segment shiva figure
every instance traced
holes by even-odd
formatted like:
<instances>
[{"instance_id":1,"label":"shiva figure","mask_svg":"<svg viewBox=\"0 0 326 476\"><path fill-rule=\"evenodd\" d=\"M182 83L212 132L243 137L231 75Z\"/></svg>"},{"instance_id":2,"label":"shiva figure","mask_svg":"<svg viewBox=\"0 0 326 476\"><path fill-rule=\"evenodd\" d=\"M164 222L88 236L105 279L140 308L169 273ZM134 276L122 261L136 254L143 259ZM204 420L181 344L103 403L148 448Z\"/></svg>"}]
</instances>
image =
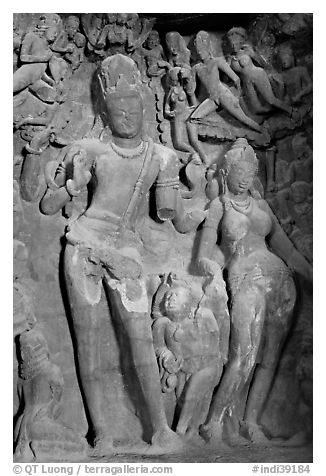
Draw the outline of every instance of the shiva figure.
<instances>
[{"instance_id":1,"label":"shiva figure","mask_svg":"<svg viewBox=\"0 0 326 476\"><path fill-rule=\"evenodd\" d=\"M163 221L178 218L178 158L174 151L164 146L155 144L149 139L142 139L143 111L140 74L133 60L124 55L119 54L105 58L101 65L98 78L104 99L105 116L112 133L112 141L105 143L95 140L84 140L73 143L67 155L71 158L72 173L71 178L58 170L55 180L41 201L41 209L46 214L55 214L88 185L93 186L93 193L87 210L68 226L64 264L65 276L77 345L77 354L81 381L95 437L94 450L97 455L112 454L114 432L106 420L102 410L104 391L100 368L99 341L101 335L99 308L103 284L108 297L110 312L123 323L129 339L131 353L137 376L148 410L153 431L151 444L167 451L180 447L181 439L168 427L161 394L160 379L152 340L150 308L141 258L142 243L134 228L141 218L141 206L153 184L156 184L156 208L158 217Z\"/></svg>"}]
</instances>

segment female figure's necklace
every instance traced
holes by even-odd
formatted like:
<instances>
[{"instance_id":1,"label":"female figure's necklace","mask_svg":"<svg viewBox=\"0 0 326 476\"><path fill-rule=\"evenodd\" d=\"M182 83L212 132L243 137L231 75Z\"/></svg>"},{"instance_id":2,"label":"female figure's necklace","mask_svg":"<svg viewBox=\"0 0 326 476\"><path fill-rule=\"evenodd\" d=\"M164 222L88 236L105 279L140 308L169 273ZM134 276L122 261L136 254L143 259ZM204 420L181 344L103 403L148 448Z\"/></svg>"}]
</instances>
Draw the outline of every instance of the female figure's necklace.
<instances>
[{"instance_id":1,"label":"female figure's necklace","mask_svg":"<svg viewBox=\"0 0 326 476\"><path fill-rule=\"evenodd\" d=\"M234 200L235 199L229 199L232 206L235 210L243 214L247 215L251 213L253 206L253 201L251 196L249 194L247 198L247 199L243 201L239 202Z\"/></svg>"},{"instance_id":2,"label":"female figure's necklace","mask_svg":"<svg viewBox=\"0 0 326 476\"><path fill-rule=\"evenodd\" d=\"M111 143L111 147L116 154L123 158L130 159L134 159L142 155L146 147L146 142L142 140L140 144L136 147L131 149L119 147L112 141Z\"/></svg>"}]
</instances>

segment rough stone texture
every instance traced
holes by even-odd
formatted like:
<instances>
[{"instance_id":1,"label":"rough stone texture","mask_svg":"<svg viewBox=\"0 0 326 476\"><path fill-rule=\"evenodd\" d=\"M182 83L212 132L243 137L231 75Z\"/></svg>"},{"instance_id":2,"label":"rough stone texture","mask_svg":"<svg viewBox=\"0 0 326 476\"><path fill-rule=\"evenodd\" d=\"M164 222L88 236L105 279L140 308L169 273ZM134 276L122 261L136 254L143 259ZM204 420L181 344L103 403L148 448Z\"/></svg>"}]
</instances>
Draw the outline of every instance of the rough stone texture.
<instances>
[{"instance_id":1,"label":"rough stone texture","mask_svg":"<svg viewBox=\"0 0 326 476\"><path fill-rule=\"evenodd\" d=\"M296 247L311 264L312 239L311 212L311 192L306 192L302 202L293 200L292 182L305 181L310 184L312 149L312 95L309 80L312 76L312 16L307 14L247 14L232 15L218 14L218 18L203 14L158 15L154 27L150 21L155 14L140 14L141 22L134 27L138 35L147 24L159 32L164 61L170 61L171 66L187 68L199 63L194 42L197 32L204 30L210 33L214 58L223 51L226 59L233 54L224 35L234 26L246 28L252 49L267 61L267 77L280 77L291 85L298 75L296 70L291 77L291 68L301 66L302 83L292 85L296 92L273 89L273 94L289 108L296 107L299 115L283 113L274 110L257 119L268 132L261 133L244 126L225 111L212 112L198 123L198 140L210 167L209 171L197 158L188 156L199 151L194 147L188 152L178 147L172 139L170 122L163 109L170 86L168 74L158 78L146 73L146 62L142 62L142 92L144 107L144 132L155 141L174 149L180 160L180 189L185 213L207 210L208 205L221 191L221 184L214 175L221 167L224 155L238 137L245 137L254 148L259 160L259 191L265 190L265 196L283 228ZM96 69L104 57L86 43L91 39L80 21L77 32L86 38L85 57L75 70L61 52L56 54L68 71L53 86L56 96L53 102L44 101L44 85L30 85L14 96L14 159L13 164L16 229L14 239L19 242L15 249L14 291L17 301L15 316L15 336L33 326L35 318L48 344L52 362L61 369L64 382L61 404L61 421L83 438L89 429L76 370L75 341L63 267L64 233L68 217L75 217L86 208L87 198L85 190L54 215L46 216L40 212L39 203L56 168L61 163L66 145L84 138L101 138L104 142L112 137L110 130L103 127L102 104L96 82ZM312 295L303 280L296 281L298 295L293 324L278 366L275 381L260 421L269 436L287 438L305 431L302 442L307 443L312 433ZM126 333L120 323L110 319L106 297L102 291L100 306L100 324L101 374L104 386L105 418L109 427L114 428L114 445L119 446L129 443L151 442L152 432L147 406L136 378ZM154 211L153 192L151 188L143 204L136 230L144 244L143 264L146 274L156 275L173 272L192 277L199 289L203 285L197 265L197 255L202 229L181 229L185 224L161 223ZM310 449L238 449L227 451L217 458L216 453L200 441L197 456L190 456L192 449L180 456L145 456L143 461L222 461L273 461L310 462ZM14 14L14 72L19 68L20 45L26 33L38 23L40 14ZM165 40L166 32L179 31L191 56L180 66L172 62ZM21 384L16 360L14 366L14 407L16 420L23 410L16 386ZM291 166L300 157L307 162L308 173L304 177L293 175L285 182ZM290 45L296 62L286 67L280 63L277 55L282 45ZM292 140L302 132L308 142L296 148ZM179 85L189 96L194 93L198 97L198 80L192 88ZM43 461L68 459L60 451L50 457L43 456ZM40 125L27 122L39 115L48 119ZM307 220L298 220L299 202L306 213ZM293 96L300 88L305 91L301 99L293 103ZM249 117L256 122L257 113L244 108ZM58 14L63 24L67 26L68 14ZM151 296L156 292L159 282L154 280ZM143 456L127 456L125 460L134 461ZM203 221L203 215L194 216L194 223ZM234 98L237 90L228 82ZM112 53L128 47L119 45ZM149 52L144 40L140 47ZM58 22L56 16L47 21ZM137 62L137 54L130 55ZM183 140L188 141L184 129ZM238 74L243 82L247 78Z\"/></svg>"}]
</instances>

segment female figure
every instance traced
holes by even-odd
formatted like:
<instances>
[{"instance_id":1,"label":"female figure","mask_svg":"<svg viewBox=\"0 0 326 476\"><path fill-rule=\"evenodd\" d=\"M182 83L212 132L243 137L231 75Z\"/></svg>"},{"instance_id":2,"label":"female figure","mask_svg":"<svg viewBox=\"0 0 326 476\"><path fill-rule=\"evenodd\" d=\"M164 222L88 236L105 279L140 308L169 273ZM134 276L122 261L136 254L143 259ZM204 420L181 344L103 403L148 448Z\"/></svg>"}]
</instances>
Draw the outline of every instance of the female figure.
<instances>
[{"instance_id":1,"label":"female figure","mask_svg":"<svg viewBox=\"0 0 326 476\"><path fill-rule=\"evenodd\" d=\"M297 115L297 111L276 97L273 91L268 74L264 68L267 64L260 55L254 52L253 48L244 42L245 38L245 30L241 28L233 28L228 32L227 37L231 45L232 53L230 64L232 69L240 76L244 102L249 111L253 114L264 115L270 114L274 109L278 109L284 112L290 116Z\"/></svg>"},{"instance_id":2,"label":"female figure","mask_svg":"<svg viewBox=\"0 0 326 476\"><path fill-rule=\"evenodd\" d=\"M227 414L235 416L241 421L244 413L245 426L251 439L258 442L266 439L259 424L259 420L269 393L284 341L290 328L296 293L291 271L295 271L311 280L312 272L310 264L300 255L286 235L266 202L261 199L255 199L249 192L257 171L258 162L253 150L244 139L238 139L226 155L222 173L225 183L224 194L212 201L205 224L199 250L199 265L205 274L221 273L222 259L217 263L211 259L218 235L222 235L220 249L224 254L231 300L231 336L229 361L211 408L209 418L202 432L208 437L222 438L223 420ZM245 412L242 407L251 384ZM261 360L257 359L260 348Z\"/></svg>"},{"instance_id":3,"label":"female figure","mask_svg":"<svg viewBox=\"0 0 326 476\"><path fill-rule=\"evenodd\" d=\"M240 90L240 80L227 63L223 57L213 57L210 38L208 32L202 31L196 35L195 44L197 53L201 61L193 67L194 78L199 80L200 84L205 91L207 99L203 100L191 115L191 120L199 120L216 110L221 106L223 108L234 117L247 126L256 131L262 132L261 126L245 114L240 105L238 97L220 80L220 72L225 73L234 83L237 89Z\"/></svg>"},{"instance_id":4,"label":"female figure","mask_svg":"<svg viewBox=\"0 0 326 476\"><path fill-rule=\"evenodd\" d=\"M191 55L190 51L187 47L184 39L177 31L167 32L166 37L166 44L168 51L168 56L169 62L173 67L190 68L190 55Z\"/></svg>"},{"instance_id":5,"label":"female figure","mask_svg":"<svg viewBox=\"0 0 326 476\"><path fill-rule=\"evenodd\" d=\"M190 115L197 102L191 85L192 81L190 70L183 69L183 79L181 76L181 67L174 67L169 70L170 89L166 98L164 112L166 117L171 120L171 133L174 147L179 150L193 155L199 156L203 164L207 165L208 160L205 152L198 139L197 125L188 121ZM184 141L184 136L185 130L188 137L189 143ZM184 87L181 82L186 86Z\"/></svg>"}]
</instances>

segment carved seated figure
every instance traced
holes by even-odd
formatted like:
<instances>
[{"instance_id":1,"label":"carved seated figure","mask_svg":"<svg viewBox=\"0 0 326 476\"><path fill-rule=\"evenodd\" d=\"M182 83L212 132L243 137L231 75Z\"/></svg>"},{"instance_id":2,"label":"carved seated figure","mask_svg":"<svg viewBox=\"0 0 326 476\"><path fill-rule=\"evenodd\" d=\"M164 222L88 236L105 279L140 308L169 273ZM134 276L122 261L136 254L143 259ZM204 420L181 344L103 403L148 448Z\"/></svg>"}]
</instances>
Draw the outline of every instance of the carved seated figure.
<instances>
[{"instance_id":1,"label":"carved seated figure","mask_svg":"<svg viewBox=\"0 0 326 476\"><path fill-rule=\"evenodd\" d=\"M149 34L147 40L145 41L144 48L142 48L142 55L145 60L147 68L147 76L155 78L161 78L166 72L170 65L166 60L164 53L163 48L160 43L159 33L155 30L152 30Z\"/></svg>"},{"instance_id":2,"label":"carved seated figure","mask_svg":"<svg viewBox=\"0 0 326 476\"><path fill-rule=\"evenodd\" d=\"M182 435L193 436L198 432L199 427L206 419L214 388L218 383L222 372L223 366L227 359L229 332L229 320L227 308L227 297L224 284L219 283L216 278L209 283L199 302L195 302L189 285L184 282L171 279L171 274L166 281L161 284L154 299L153 315L154 319L152 327L155 352L158 359L161 381L161 385L163 393L176 392L178 420L176 427L176 432Z\"/></svg>"},{"instance_id":3,"label":"carved seated figure","mask_svg":"<svg viewBox=\"0 0 326 476\"><path fill-rule=\"evenodd\" d=\"M290 117L298 117L298 111L289 105L280 100L275 94L272 87L270 79L265 69L266 64L260 55L256 54L251 46L245 43L245 30L242 28L232 28L227 34L227 38L230 44L232 52L230 60L230 67L240 76L243 96L242 98L245 109L250 113L262 117L270 115L275 109L286 113Z\"/></svg>"},{"instance_id":4,"label":"carved seated figure","mask_svg":"<svg viewBox=\"0 0 326 476\"><path fill-rule=\"evenodd\" d=\"M53 55L50 45L56 40L61 22L60 16L53 14L45 14L40 16L39 22L37 24L34 31L27 33L22 42L20 54L20 60L23 64L14 72L13 79L13 89L14 95L29 87L33 93L43 101L53 103L58 93L54 87L54 79L47 75L46 71L49 63Z\"/></svg>"},{"instance_id":5,"label":"carved seated figure","mask_svg":"<svg viewBox=\"0 0 326 476\"><path fill-rule=\"evenodd\" d=\"M74 41L67 45L71 47L69 50L64 56L65 60L69 63L70 63L73 71L75 71L80 65L83 62L84 58L84 50L86 42L85 36L81 33L77 32L74 37Z\"/></svg>"},{"instance_id":6,"label":"carved seated figure","mask_svg":"<svg viewBox=\"0 0 326 476\"><path fill-rule=\"evenodd\" d=\"M285 101L295 105L301 106L301 103L304 98L312 92L312 82L307 69L305 66L296 66L294 54L290 44L281 44L278 50L278 59L282 68L282 77L284 84L284 95Z\"/></svg>"},{"instance_id":7,"label":"carved seated figure","mask_svg":"<svg viewBox=\"0 0 326 476\"><path fill-rule=\"evenodd\" d=\"M211 41L208 33L203 30L196 34L195 45L196 51L201 61L193 67L193 73L196 79L204 89L206 97L195 110L192 114L190 119L193 121L198 121L215 111L220 107L224 109L235 118L248 127L258 132L262 132L261 126L251 118L247 116L241 107L238 98L225 83L221 82L220 75L221 71L230 78L235 85L240 94L240 79L230 67L223 57L213 57Z\"/></svg>"},{"instance_id":8,"label":"carved seated figure","mask_svg":"<svg viewBox=\"0 0 326 476\"><path fill-rule=\"evenodd\" d=\"M312 185L304 181L295 181L289 188L279 192L278 197L279 207L282 211L283 216L280 221L284 229L286 229L287 233L296 247L309 262L312 263L313 255L313 242L312 238L313 222L312 188Z\"/></svg>"},{"instance_id":9,"label":"carved seated figure","mask_svg":"<svg viewBox=\"0 0 326 476\"><path fill-rule=\"evenodd\" d=\"M69 455L82 456L87 447L85 440L72 429L63 424L59 419L61 408L60 402L62 397L64 383L62 374L58 366L51 362L47 343L42 333L35 328L24 332L20 336L20 350L21 354L20 371L20 376L23 381L22 386L23 397L25 405L23 414L19 417L15 429L15 457L23 461L30 461L36 458L41 458L57 456L62 457Z\"/></svg>"},{"instance_id":10,"label":"carved seated figure","mask_svg":"<svg viewBox=\"0 0 326 476\"><path fill-rule=\"evenodd\" d=\"M307 138L304 133L298 133L293 137L292 142L292 148L295 159L291 162L286 175L285 180L280 186L280 189L287 187L293 183L297 181L303 181L311 184L313 177L313 164L312 151L310 147L307 142Z\"/></svg>"}]
</instances>

